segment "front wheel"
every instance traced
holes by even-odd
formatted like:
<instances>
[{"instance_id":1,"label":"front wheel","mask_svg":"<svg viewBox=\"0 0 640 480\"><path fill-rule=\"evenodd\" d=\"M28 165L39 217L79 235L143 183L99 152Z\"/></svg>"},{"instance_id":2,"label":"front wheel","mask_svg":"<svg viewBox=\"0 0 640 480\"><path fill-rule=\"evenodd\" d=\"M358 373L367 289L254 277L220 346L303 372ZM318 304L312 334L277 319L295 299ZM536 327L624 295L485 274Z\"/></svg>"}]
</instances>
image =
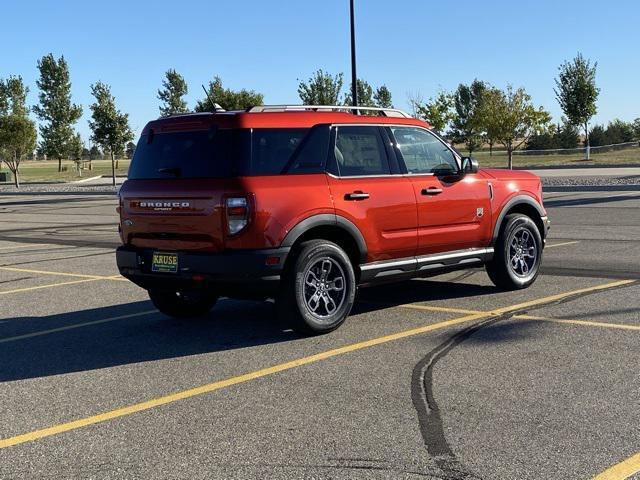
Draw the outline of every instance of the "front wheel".
<instances>
[{"instance_id":1,"label":"front wheel","mask_svg":"<svg viewBox=\"0 0 640 480\"><path fill-rule=\"evenodd\" d=\"M291 259L292 263L283 276L282 292L277 302L279 316L294 329L304 334L318 334L327 333L336 329L344 322L354 303L356 288L355 274L348 256L337 244L324 240L312 240L302 244L296 256Z\"/></svg>"},{"instance_id":2,"label":"front wheel","mask_svg":"<svg viewBox=\"0 0 640 480\"><path fill-rule=\"evenodd\" d=\"M543 245L540 233L535 223L530 217L520 214L511 214L506 217L497 239L493 260L486 265L487 273L494 284L500 288L507 290L513 290L526 288L532 284L537 277L542 259L542 249Z\"/></svg>"},{"instance_id":3,"label":"front wheel","mask_svg":"<svg viewBox=\"0 0 640 480\"><path fill-rule=\"evenodd\" d=\"M153 304L161 313L174 318L190 318L204 316L210 311L218 300L218 296L202 291L177 291L155 290L156 289L147 291Z\"/></svg>"}]
</instances>

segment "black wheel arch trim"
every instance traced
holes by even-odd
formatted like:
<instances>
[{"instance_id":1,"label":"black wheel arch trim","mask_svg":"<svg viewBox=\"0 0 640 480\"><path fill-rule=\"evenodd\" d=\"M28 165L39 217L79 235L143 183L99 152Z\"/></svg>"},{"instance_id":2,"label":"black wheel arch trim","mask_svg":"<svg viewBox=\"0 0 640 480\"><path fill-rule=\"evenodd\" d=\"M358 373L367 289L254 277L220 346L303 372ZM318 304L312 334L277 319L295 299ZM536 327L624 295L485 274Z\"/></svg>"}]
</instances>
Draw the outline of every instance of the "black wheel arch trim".
<instances>
[{"instance_id":1,"label":"black wheel arch trim","mask_svg":"<svg viewBox=\"0 0 640 480\"><path fill-rule=\"evenodd\" d=\"M341 216L333 214L317 214L303 220L294 226L286 235L281 244L282 247L291 247L304 233L313 228L321 226L329 226L341 228L353 238L358 248L360 259L360 263L366 262L368 250L363 236L358 227L349 220Z\"/></svg>"},{"instance_id":2,"label":"black wheel arch trim","mask_svg":"<svg viewBox=\"0 0 640 480\"><path fill-rule=\"evenodd\" d=\"M495 244L497 239L504 219L507 214L513 207L524 204L534 207L538 213L541 219L545 218L546 214L542 207L534 198L527 195L516 195L509 200L503 207L495 224L492 240L492 244ZM540 232L544 241L547 232Z\"/></svg>"}]
</instances>

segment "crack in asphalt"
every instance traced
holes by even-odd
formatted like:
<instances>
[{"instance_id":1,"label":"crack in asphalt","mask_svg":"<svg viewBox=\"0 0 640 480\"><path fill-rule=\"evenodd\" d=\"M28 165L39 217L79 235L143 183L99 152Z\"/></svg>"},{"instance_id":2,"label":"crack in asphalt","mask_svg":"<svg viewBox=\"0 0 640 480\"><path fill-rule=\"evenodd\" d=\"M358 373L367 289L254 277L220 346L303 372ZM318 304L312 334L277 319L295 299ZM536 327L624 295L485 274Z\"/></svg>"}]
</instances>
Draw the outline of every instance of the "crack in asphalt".
<instances>
[{"instance_id":1,"label":"crack in asphalt","mask_svg":"<svg viewBox=\"0 0 640 480\"><path fill-rule=\"evenodd\" d=\"M412 373L411 386L411 393L412 401L418 417L419 427L427 451L437 465L445 474L448 480L470 480L483 478L474 474L464 467L451 448L446 438L441 410L435 399L433 388L433 371L436 364L457 346L483 328L511 318L516 315L523 314L543 308L556 305L565 304L600 292L602 291L591 291L574 294L558 300L484 319L461 330L433 349L419 362L415 366ZM639 282L634 282L609 289L614 290L635 286Z\"/></svg>"}]
</instances>

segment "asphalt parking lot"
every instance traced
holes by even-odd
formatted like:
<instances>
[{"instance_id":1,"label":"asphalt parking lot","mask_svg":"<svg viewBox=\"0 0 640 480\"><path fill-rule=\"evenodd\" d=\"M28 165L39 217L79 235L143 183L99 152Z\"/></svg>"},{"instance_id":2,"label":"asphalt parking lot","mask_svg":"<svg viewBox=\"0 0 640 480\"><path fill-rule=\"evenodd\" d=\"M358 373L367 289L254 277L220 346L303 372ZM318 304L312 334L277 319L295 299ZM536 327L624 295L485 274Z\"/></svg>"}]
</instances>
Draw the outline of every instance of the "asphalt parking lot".
<instances>
[{"instance_id":1,"label":"asphalt parking lot","mask_svg":"<svg viewBox=\"0 0 640 480\"><path fill-rule=\"evenodd\" d=\"M480 269L361 291L355 310L342 329L322 337L302 338L278 324L272 304L222 300L208 318L192 321L170 320L154 310L144 291L119 277L112 252L117 245L115 197L103 195L0 195L0 478L265 478L614 479L631 478L640 465L640 191L548 192L545 201L552 223L542 274L532 288L518 292L498 292Z\"/></svg>"}]
</instances>

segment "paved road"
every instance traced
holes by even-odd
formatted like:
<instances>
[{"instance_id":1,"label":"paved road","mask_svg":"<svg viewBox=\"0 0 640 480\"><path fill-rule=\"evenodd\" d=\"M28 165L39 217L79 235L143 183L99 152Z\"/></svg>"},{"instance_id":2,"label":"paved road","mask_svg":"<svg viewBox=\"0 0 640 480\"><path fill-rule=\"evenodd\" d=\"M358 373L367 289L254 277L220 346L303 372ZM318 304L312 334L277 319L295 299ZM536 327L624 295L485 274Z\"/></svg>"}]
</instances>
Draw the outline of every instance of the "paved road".
<instances>
[{"instance_id":1,"label":"paved road","mask_svg":"<svg viewBox=\"0 0 640 480\"><path fill-rule=\"evenodd\" d=\"M548 194L546 202L553 224L542 275L528 291L505 293L492 288L483 272L475 270L362 291L354 313L342 328L326 337L302 338L276 322L272 304L221 300L209 318L187 322L172 321L154 311L143 291L117 277L112 254L117 241L113 196L4 196L0 198L0 382L0 478L384 478L587 479L631 457L622 467L640 466L632 456L640 451L640 405L639 401L640 273L640 192L565 192Z\"/></svg>"}]
</instances>

